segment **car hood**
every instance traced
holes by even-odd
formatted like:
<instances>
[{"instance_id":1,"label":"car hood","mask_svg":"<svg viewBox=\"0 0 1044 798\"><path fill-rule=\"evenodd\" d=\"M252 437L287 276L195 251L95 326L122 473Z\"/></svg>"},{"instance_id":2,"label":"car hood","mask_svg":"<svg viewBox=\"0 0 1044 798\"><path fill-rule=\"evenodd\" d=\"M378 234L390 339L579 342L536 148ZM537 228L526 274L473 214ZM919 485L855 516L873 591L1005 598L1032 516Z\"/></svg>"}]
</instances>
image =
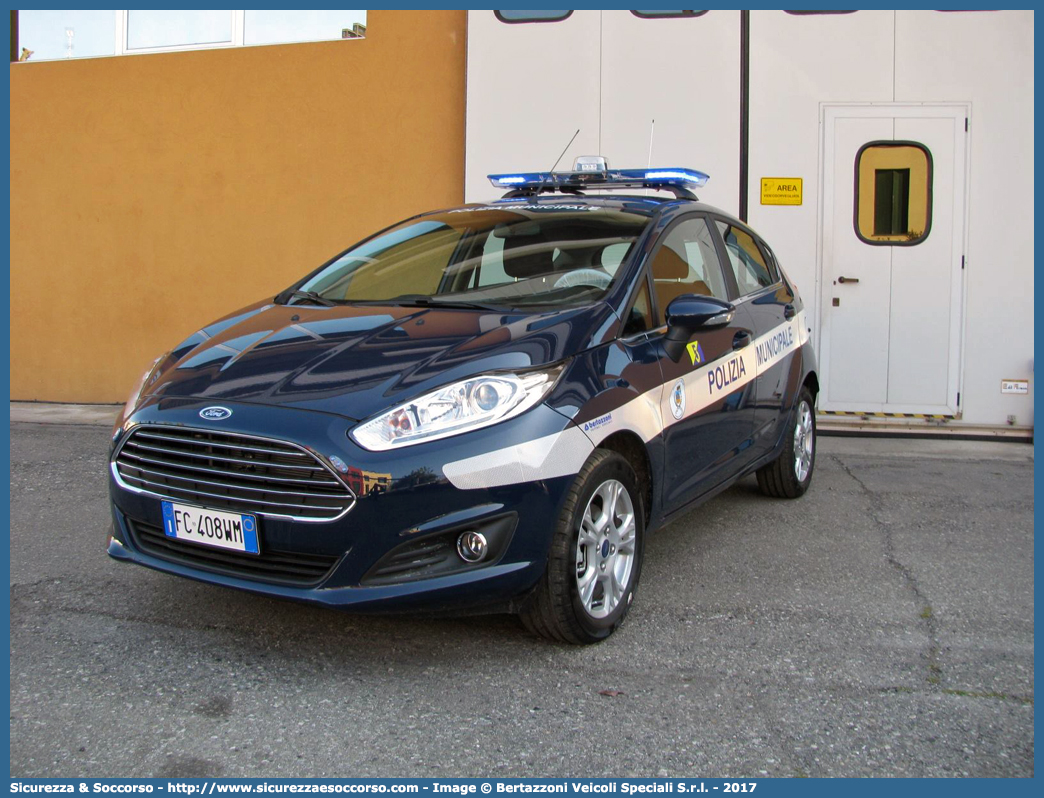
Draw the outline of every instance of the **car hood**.
<instances>
[{"instance_id":1,"label":"car hood","mask_svg":"<svg viewBox=\"0 0 1044 798\"><path fill-rule=\"evenodd\" d=\"M607 304L538 313L506 312L463 309L348 305L329 307L306 305L283 306L266 302L250 306L195 333L170 352L148 382L142 396L187 397L218 401L240 401L328 412L358 421L444 384L493 370L522 369L553 363L612 337L618 325L617 316Z\"/></svg>"}]
</instances>

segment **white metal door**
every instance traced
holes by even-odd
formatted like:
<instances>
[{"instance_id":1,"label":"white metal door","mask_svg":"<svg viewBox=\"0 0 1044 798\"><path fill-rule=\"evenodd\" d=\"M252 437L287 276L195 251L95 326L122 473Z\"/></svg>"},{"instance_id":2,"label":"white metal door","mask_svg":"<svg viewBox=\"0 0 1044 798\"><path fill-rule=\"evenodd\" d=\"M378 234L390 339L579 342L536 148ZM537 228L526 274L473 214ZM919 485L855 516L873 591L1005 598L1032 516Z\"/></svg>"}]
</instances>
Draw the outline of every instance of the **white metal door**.
<instances>
[{"instance_id":1,"label":"white metal door","mask_svg":"<svg viewBox=\"0 0 1044 798\"><path fill-rule=\"evenodd\" d=\"M823 105L823 169L819 315L820 321L821 410L859 412L953 415L959 412L961 309L968 107L964 105L887 105ZM909 140L922 145L931 155L930 193L931 223L927 238L912 246L866 244L856 233L856 157L864 144Z\"/></svg>"}]
</instances>

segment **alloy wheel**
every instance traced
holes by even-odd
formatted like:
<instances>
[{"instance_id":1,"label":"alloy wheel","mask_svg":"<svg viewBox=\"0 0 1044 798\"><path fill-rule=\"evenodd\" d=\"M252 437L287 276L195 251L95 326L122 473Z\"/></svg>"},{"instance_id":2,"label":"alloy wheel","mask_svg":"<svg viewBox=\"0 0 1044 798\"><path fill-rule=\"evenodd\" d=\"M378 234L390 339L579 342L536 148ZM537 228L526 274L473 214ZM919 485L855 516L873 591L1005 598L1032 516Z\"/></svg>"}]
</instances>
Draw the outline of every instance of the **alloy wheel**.
<instances>
[{"instance_id":1,"label":"alloy wheel","mask_svg":"<svg viewBox=\"0 0 1044 798\"><path fill-rule=\"evenodd\" d=\"M593 618L605 618L613 612L624 598L630 579L635 559L636 531L634 504L625 486L618 479L604 481L593 493L582 516L576 548L576 583L580 600L585 612Z\"/></svg>"}]
</instances>

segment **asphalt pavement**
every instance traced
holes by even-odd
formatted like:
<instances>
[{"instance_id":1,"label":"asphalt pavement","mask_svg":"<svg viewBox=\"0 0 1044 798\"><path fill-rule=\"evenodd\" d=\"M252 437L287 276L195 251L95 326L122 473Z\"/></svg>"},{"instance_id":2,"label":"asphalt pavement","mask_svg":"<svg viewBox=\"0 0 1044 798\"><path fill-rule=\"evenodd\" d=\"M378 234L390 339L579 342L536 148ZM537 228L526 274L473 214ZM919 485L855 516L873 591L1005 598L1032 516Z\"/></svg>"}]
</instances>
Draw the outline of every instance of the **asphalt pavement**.
<instances>
[{"instance_id":1,"label":"asphalt pavement","mask_svg":"<svg viewBox=\"0 0 1044 798\"><path fill-rule=\"evenodd\" d=\"M107 426L101 424L11 423L11 775L15 777L570 776L802 777L807 776L1033 776L1033 451L1026 444L822 438L812 490L797 502L763 498L751 477L650 538L635 607L619 632L600 646L581 648L550 644L529 636L507 615L446 620L356 616L248 595L113 561L104 554L109 522L106 483Z\"/></svg>"}]
</instances>

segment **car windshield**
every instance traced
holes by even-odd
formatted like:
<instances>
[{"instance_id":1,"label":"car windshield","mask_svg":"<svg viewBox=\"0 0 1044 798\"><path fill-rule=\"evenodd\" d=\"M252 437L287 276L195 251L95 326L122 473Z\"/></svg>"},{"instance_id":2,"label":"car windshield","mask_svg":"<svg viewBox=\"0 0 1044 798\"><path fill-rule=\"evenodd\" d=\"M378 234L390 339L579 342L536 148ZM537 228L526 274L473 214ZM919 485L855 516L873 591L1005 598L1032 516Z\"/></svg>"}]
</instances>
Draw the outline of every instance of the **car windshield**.
<instances>
[{"instance_id":1,"label":"car windshield","mask_svg":"<svg viewBox=\"0 0 1044 798\"><path fill-rule=\"evenodd\" d=\"M332 302L409 304L511 308L535 306L575 306L595 302L606 294L634 243L650 220L648 215L610 207L581 204L553 205L534 203L523 206L474 206L427 215L402 223L347 251L299 286L298 291Z\"/></svg>"}]
</instances>

